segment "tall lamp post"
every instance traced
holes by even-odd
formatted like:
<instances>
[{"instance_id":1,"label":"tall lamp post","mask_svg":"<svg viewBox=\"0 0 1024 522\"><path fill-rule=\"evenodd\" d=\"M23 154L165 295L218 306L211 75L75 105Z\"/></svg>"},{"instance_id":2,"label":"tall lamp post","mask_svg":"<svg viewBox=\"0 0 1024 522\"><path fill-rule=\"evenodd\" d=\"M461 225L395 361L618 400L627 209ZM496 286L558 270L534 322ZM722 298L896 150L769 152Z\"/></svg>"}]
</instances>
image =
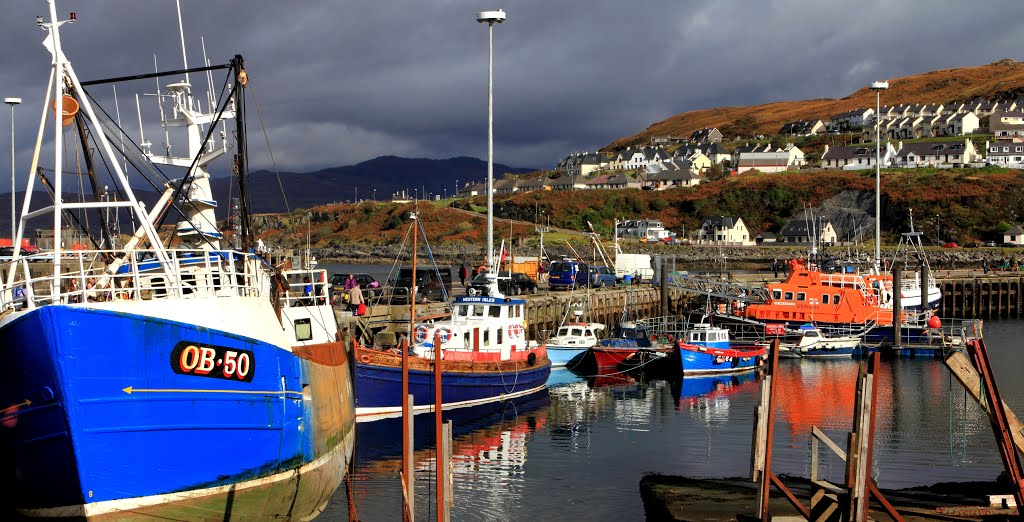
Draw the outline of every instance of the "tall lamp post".
<instances>
[{"instance_id":1,"label":"tall lamp post","mask_svg":"<svg viewBox=\"0 0 1024 522\"><path fill-rule=\"evenodd\" d=\"M12 247L16 246L14 242L16 234L16 192L15 169L15 149L14 126L14 110L15 106L21 103L23 99L16 97L7 97L3 101L11 107L11 235Z\"/></svg>"},{"instance_id":2,"label":"tall lamp post","mask_svg":"<svg viewBox=\"0 0 1024 522\"><path fill-rule=\"evenodd\" d=\"M875 211L875 240L874 259L876 271L880 271L880 184L880 91L888 89L889 85L887 81L877 81L870 84L870 88L876 92L876 111L875 115L876 139L876 182L875 186L876 192Z\"/></svg>"},{"instance_id":3,"label":"tall lamp post","mask_svg":"<svg viewBox=\"0 0 1024 522\"><path fill-rule=\"evenodd\" d=\"M506 17L505 12L501 9L493 11L483 11L477 13L477 22L488 24L488 138L487 183L487 249L486 256L488 268L493 266L493 28L494 24L503 22Z\"/></svg>"}]
</instances>

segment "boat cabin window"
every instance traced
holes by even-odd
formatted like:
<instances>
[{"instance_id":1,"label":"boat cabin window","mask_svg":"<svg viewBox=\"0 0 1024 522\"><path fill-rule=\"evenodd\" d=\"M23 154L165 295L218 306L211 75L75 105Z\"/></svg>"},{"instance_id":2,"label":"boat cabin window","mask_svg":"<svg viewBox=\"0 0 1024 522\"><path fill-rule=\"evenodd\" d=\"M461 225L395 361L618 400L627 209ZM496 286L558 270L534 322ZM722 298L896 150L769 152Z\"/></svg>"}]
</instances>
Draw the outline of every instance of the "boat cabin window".
<instances>
[{"instance_id":1,"label":"boat cabin window","mask_svg":"<svg viewBox=\"0 0 1024 522\"><path fill-rule=\"evenodd\" d=\"M498 328L496 332L496 343L500 346L503 342L503 328Z\"/></svg>"},{"instance_id":2,"label":"boat cabin window","mask_svg":"<svg viewBox=\"0 0 1024 522\"><path fill-rule=\"evenodd\" d=\"M482 339L483 337L482 344L484 347L489 346L490 342L489 344L490 330L488 329L484 329Z\"/></svg>"},{"instance_id":3,"label":"boat cabin window","mask_svg":"<svg viewBox=\"0 0 1024 522\"><path fill-rule=\"evenodd\" d=\"M704 342L705 340L705 334L701 332L697 332L699 333L694 333L693 338L694 341L699 342Z\"/></svg>"},{"instance_id":4,"label":"boat cabin window","mask_svg":"<svg viewBox=\"0 0 1024 522\"><path fill-rule=\"evenodd\" d=\"M500 317L501 313L501 307L499 306L490 306L488 311L488 315L489 317L496 318Z\"/></svg>"},{"instance_id":5,"label":"boat cabin window","mask_svg":"<svg viewBox=\"0 0 1024 522\"><path fill-rule=\"evenodd\" d=\"M774 300L778 300L782 298L782 291L777 289L772 291L772 297Z\"/></svg>"},{"instance_id":6,"label":"boat cabin window","mask_svg":"<svg viewBox=\"0 0 1024 522\"><path fill-rule=\"evenodd\" d=\"M819 337L819 332L818 332L814 330L806 330L803 335L808 338L815 338Z\"/></svg>"},{"instance_id":7,"label":"boat cabin window","mask_svg":"<svg viewBox=\"0 0 1024 522\"><path fill-rule=\"evenodd\" d=\"M514 317L518 318L522 316L522 306L516 306L511 308L515 309L514 310Z\"/></svg>"},{"instance_id":8,"label":"boat cabin window","mask_svg":"<svg viewBox=\"0 0 1024 522\"><path fill-rule=\"evenodd\" d=\"M457 315L461 317L468 317L469 313L469 306L465 305L460 305L457 311Z\"/></svg>"},{"instance_id":9,"label":"boat cabin window","mask_svg":"<svg viewBox=\"0 0 1024 522\"><path fill-rule=\"evenodd\" d=\"M583 334L582 329L578 328L573 328L571 331L571 335L578 336L584 335Z\"/></svg>"},{"instance_id":10,"label":"boat cabin window","mask_svg":"<svg viewBox=\"0 0 1024 522\"><path fill-rule=\"evenodd\" d=\"M298 319L294 321L294 325L295 337L297 341L304 341L312 339L312 335L311 318L304 318L302 319Z\"/></svg>"},{"instance_id":11,"label":"boat cabin window","mask_svg":"<svg viewBox=\"0 0 1024 522\"><path fill-rule=\"evenodd\" d=\"M828 294L823 294L821 298L822 305L823 304L830 304L830 295Z\"/></svg>"},{"instance_id":12,"label":"boat cabin window","mask_svg":"<svg viewBox=\"0 0 1024 522\"><path fill-rule=\"evenodd\" d=\"M798 292L796 295L796 300L799 301L805 301L806 299L806 293L802 292Z\"/></svg>"},{"instance_id":13,"label":"boat cabin window","mask_svg":"<svg viewBox=\"0 0 1024 522\"><path fill-rule=\"evenodd\" d=\"M585 329L583 333L584 336L592 336L593 334L591 330L589 329Z\"/></svg>"},{"instance_id":14,"label":"boat cabin window","mask_svg":"<svg viewBox=\"0 0 1024 522\"><path fill-rule=\"evenodd\" d=\"M834 305L838 305L840 302L840 294L834 294L833 297L833 303Z\"/></svg>"},{"instance_id":15,"label":"boat cabin window","mask_svg":"<svg viewBox=\"0 0 1024 522\"><path fill-rule=\"evenodd\" d=\"M473 307L473 311L472 316L475 317L483 317L484 315L484 311L485 307L482 305L474 305Z\"/></svg>"},{"instance_id":16,"label":"boat cabin window","mask_svg":"<svg viewBox=\"0 0 1024 522\"><path fill-rule=\"evenodd\" d=\"M784 300L791 301L793 300L793 292L785 292Z\"/></svg>"}]
</instances>

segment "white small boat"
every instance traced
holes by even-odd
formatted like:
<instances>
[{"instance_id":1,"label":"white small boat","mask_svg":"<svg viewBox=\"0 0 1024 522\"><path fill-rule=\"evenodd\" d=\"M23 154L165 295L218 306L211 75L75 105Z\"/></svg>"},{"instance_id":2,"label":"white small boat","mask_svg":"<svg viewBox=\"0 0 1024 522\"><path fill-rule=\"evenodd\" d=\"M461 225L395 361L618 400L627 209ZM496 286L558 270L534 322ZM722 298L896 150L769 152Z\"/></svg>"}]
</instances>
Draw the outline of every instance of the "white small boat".
<instances>
[{"instance_id":1,"label":"white small boat","mask_svg":"<svg viewBox=\"0 0 1024 522\"><path fill-rule=\"evenodd\" d=\"M827 336L812 325L802 325L798 331L799 335L794 342L780 342L779 353L780 357L798 358L811 357L851 357L860 345L860 337L852 335L833 336Z\"/></svg>"},{"instance_id":2,"label":"white small boat","mask_svg":"<svg viewBox=\"0 0 1024 522\"><path fill-rule=\"evenodd\" d=\"M572 359L597 344L599 340L599 333L605 330L605 325L601 323L589 322L574 322L562 326L558 329L556 334L547 341L548 354L553 366L564 366Z\"/></svg>"}]
</instances>

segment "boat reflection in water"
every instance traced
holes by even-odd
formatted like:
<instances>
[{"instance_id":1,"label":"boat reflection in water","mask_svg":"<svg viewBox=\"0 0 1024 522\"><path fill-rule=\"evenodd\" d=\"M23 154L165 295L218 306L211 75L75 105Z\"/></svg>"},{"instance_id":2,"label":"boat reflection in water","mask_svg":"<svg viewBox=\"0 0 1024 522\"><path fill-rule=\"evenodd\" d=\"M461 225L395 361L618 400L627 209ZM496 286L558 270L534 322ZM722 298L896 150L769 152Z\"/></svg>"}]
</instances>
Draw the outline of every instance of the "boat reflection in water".
<instances>
[{"instance_id":1,"label":"boat reflection in water","mask_svg":"<svg viewBox=\"0 0 1024 522\"><path fill-rule=\"evenodd\" d=\"M495 483L486 477L501 477L499 482L503 484L502 500L486 503L486 508L495 510L490 515L482 514L485 519L499 519L507 503L516 504L524 501L514 484L524 482L524 467L527 457L527 442L536 431L545 427L551 397L546 388L532 394L472 407L443 411L443 419L453 421L452 462L455 497L491 495ZM357 438L353 493L361 517L366 513L392 520L401 518L400 474L402 466L401 418L392 418L369 423L357 423ZM435 467L434 414L414 416L414 467L417 477L415 506L418 518L426 517L435 505ZM384 481L399 493L398 499L378 495Z\"/></svg>"}]
</instances>

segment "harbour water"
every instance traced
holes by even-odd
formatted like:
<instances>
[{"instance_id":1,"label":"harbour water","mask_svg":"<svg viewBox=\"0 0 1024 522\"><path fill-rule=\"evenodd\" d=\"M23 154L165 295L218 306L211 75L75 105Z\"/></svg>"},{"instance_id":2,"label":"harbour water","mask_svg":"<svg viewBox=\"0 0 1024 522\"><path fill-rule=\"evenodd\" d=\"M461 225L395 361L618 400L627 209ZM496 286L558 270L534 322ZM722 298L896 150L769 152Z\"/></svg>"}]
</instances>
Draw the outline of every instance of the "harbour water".
<instances>
[{"instance_id":1,"label":"harbour water","mask_svg":"<svg viewBox=\"0 0 1024 522\"><path fill-rule=\"evenodd\" d=\"M743 477L748 475L754 410L760 394L757 375L642 381L624 374L581 377L562 369L553 372L548 391L513 403L454 414L454 520L542 520L554 517L585 520L643 520L644 512L637 485L648 472L699 477ZM988 420L938 359L903 358L884 362L878 375L879 398L873 476L883 488L899 488L950 481L994 480L1002 468ZM851 425L858 360L785 360L780 362L773 462L775 472L809 476L810 428L816 425L843 447ZM397 422L360 424L353 478L337 491L321 519L338 520L348 516L350 498L360 520L397 520L401 517L400 456L401 428ZM1017 413L1024 413L1024 383L1020 379L1019 339L1024 337L1024 321L987 321L983 329L1003 398ZM418 518L434 516L433 417L420 415L416 425L416 509ZM841 481L845 469L837 458L828 457L819 469L828 480Z\"/></svg>"}]
</instances>

